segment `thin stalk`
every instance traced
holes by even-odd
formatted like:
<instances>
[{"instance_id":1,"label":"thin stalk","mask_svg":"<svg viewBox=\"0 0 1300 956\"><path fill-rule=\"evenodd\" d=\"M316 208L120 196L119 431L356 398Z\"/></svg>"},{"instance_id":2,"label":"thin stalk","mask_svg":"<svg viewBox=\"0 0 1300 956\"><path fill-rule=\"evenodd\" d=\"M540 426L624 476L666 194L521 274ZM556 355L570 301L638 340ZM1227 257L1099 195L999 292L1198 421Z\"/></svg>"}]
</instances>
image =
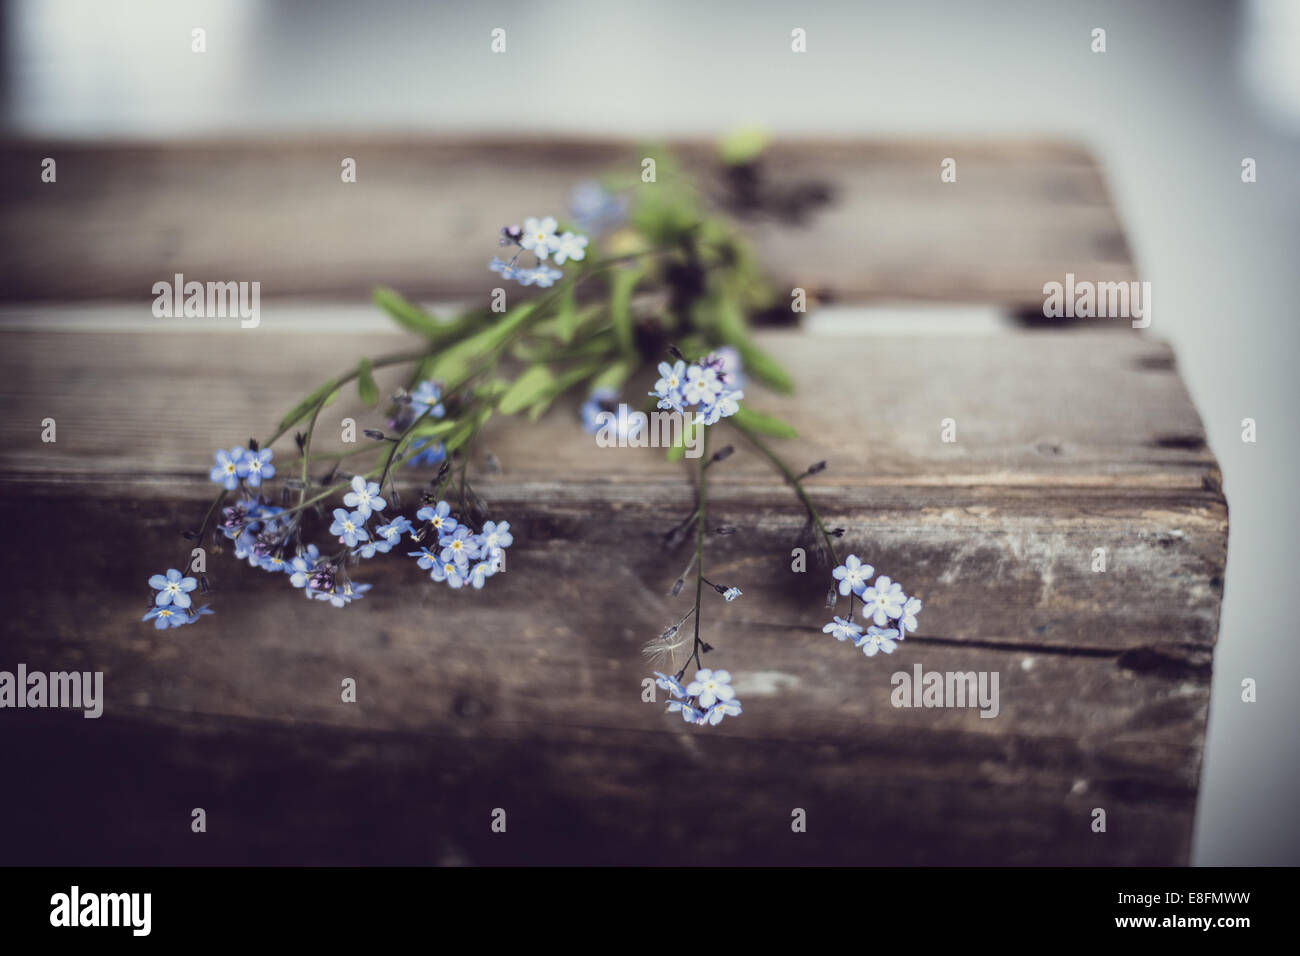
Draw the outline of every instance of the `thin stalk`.
<instances>
[{"instance_id":1,"label":"thin stalk","mask_svg":"<svg viewBox=\"0 0 1300 956\"><path fill-rule=\"evenodd\" d=\"M751 429L737 422L733 419L728 419L728 423L742 433L778 470L793 487L814 525L822 536L835 565L839 562L832 538L815 506L803 488L799 476Z\"/></svg>"}]
</instances>

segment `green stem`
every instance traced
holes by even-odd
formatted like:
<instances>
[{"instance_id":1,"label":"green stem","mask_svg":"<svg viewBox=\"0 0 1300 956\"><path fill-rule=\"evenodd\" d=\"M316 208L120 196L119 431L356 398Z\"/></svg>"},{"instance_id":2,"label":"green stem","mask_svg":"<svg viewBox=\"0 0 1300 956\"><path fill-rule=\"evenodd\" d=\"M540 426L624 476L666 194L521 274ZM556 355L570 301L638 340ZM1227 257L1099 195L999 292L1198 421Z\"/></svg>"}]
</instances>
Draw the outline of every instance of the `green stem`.
<instances>
[{"instance_id":1,"label":"green stem","mask_svg":"<svg viewBox=\"0 0 1300 956\"><path fill-rule=\"evenodd\" d=\"M702 644L700 637L700 621L704 579L704 546L707 504L707 457L709 430L706 426L703 437L698 480L698 502L696 511L697 535L695 562L696 570L696 590L694 606L694 638L692 656L687 660L678 676L679 681L693 657L697 667L701 667L700 652Z\"/></svg>"}]
</instances>

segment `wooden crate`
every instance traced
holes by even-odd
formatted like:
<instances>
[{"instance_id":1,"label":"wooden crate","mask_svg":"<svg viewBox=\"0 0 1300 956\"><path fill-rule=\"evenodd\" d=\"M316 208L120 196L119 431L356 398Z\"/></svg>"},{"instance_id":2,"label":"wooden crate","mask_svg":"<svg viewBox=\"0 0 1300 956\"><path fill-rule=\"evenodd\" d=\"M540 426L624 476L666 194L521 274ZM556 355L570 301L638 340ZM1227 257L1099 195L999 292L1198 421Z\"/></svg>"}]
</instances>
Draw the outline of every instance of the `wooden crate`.
<instances>
[{"instance_id":1,"label":"wooden crate","mask_svg":"<svg viewBox=\"0 0 1300 956\"><path fill-rule=\"evenodd\" d=\"M752 395L755 404L795 423L802 437L782 445L792 463L831 462L807 487L853 550L925 599L921 630L890 656L871 659L821 633L828 571L791 572L791 548L811 545L791 491L738 436L737 454L712 472L714 518L739 530L709 545L709 576L745 588L739 602L705 604L711 663L734 672L745 715L702 732L640 700L641 646L688 606L665 595L688 555L663 551L661 533L690 507L688 474L650 449L597 449L565 405L538 424L494 422L486 443L504 467L475 485L517 534L508 572L474 595L432 586L404 557L372 562L373 594L346 611L304 602L281 581L225 557L212 559L217 615L183 631L159 632L139 622L147 577L188 553L178 532L202 517L211 451L263 432L298 397L354 356L404 347L404 335L221 330L131 331L119 308L102 310L103 331L71 331L48 307L18 306L7 312L0 365L0 518L12 533L0 667L103 670L108 701L103 719L29 710L0 713L23 785L4 788L0 812L22 826L3 843L10 862L123 863L1186 863L1189 854L1226 553L1227 513L1216 464L1167 346L1145 337L1084 327L990 335L825 337L783 330L762 335L796 375L796 396ZM891 673L924 670L998 672L1001 713L893 707ZM201 263L224 278L257 254L277 276L320 277L345 259L296 259L253 237ZM68 294L139 295L139 275L102 265L111 250L89 239L73 248L96 277ZM38 272L52 239L5 254ZM963 298L1009 298L1010 285L973 284ZM885 159L845 148L871 179ZM201 248L201 228L182 225L177 248ZM25 298L47 288L20 274L9 282ZM207 810L208 834L190 833L191 808ZM359 703L340 702L342 678L357 679ZM40 442L41 419L58 420L58 443ZM364 280L337 268L339 296ZM507 834L490 832L491 812L507 810ZM939 440L943 418L957 421L957 443ZM791 832L793 809L807 811L807 832ZM1107 549L1107 571L1092 571L1094 548ZM1097 807L1107 810L1107 833L1090 828ZM232 197L231 219L258 219Z\"/></svg>"}]
</instances>

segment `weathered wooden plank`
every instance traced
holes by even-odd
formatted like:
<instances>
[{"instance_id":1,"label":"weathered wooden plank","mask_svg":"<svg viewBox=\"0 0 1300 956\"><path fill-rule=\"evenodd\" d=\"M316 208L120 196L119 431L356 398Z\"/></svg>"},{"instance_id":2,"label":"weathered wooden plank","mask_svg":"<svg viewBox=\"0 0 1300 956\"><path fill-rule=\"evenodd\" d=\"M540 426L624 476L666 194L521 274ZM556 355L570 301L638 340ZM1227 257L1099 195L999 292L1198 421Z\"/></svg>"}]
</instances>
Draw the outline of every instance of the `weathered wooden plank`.
<instances>
[{"instance_id":1,"label":"weathered wooden plank","mask_svg":"<svg viewBox=\"0 0 1300 956\"><path fill-rule=\"evenodd\" d=\"M10 143L0 152L0 297L10 300L93 298L147 299L152 284L179 271L202 280L259 280L266 296L300 294L362 297L379 281L432 297L480 296L490 285L484 266L498 228L536 210L563 210L574 182L621 165L634 177L653 148L609 141L363 140L341 138L277 143L213 141L160 145ZM746 225L765 268L779 287L800 286L823 298L946 299L1041 307L1043 284L1074 273L1079 279L1125 281L1136 278L1121 228L1095 163L1081 147L1048 142L912 141L907 143L794 141L773 146L768 166L781 181L823 183L834 198L802 224L751 219ZM676 144L688 170L718 193L719 176L708 145ZM958 182L940 183L939 164L947 156L959 160ZM39 181L42 157L58 160L58 183ZM358 160L358 183L340 182L342 157Z\"/></svg>"},{"instance_id":2,"label":"weathered wooden plank","mask_svg":"<svg viewBox=\"0 0 1300 956\"><path fill-rule=\"evenodd\" d=\"M1142 338L1084 331L979 337L832 339L768 332L761 342L791 365L801 390L794 398L749 398L795 423L804 437L782 444L794 463L829 458L832 467L808 485L844 541L925 599L922 630L890 657L871 659L823 634L825 570L791 573L790 547L809 544L794 497L742 443L711 482L716 521L739 528L709 545L709 574L746 588L741 601L705 605L711 663L733 670L746 713L703 736L639 699L640 646L685 609L665 595L687 556L663 552L661 532L689 506L685 473L650 449L598 449L563 406L536 426L494 421L486 441L505 466L476 485L517 534L509 569L479 595L437 589L401 557L374 563L357 576L377 588L345 612L299 599L281 579L213 555L215 617L176 633L140 625L146 577L186 553L177 529L194 523L212 489L202 476L212 448L262 432L298 395L360 353L402 347L403 336L278 336L268 330L174 334L3 332L0 354L0 522L19 540L48 542L6 570L11 593L24 595L0 622L1 665L104 670L107 715L96 723L74 714L5 713L19 757L61 754L47 781L3 795L6 818L31 820L30 839L6 847L24 862L524 862L1181 863L1187 860L1223 574L1227 518L1216 465L1166 347ZM892 706L890 674L920 665L927 670L998 673L1000 714ZM186 828L192 805L221 821L220 839L196 846ZM511 842L492 842L487 815L497 805L511 810ZM791 808L810 811L809 833L790 834ZM340 703L341 678L357 678L360 702ZM943 417L958 420L957 445L939 441ZM41 444L39 422L57 419L59 442ZM1109 832L1090 832L1092 808L1107 809ZM1090 570L1093 547L1109 549L1107 573ZM98 793L88 807L68 793Z\"/></svg>"},{"instance_id":3,"label":"weathered wooden plank","mask_svg":"<svg viewBox=\"0 0 1300 956\"><path fill-rule=\"evenodd\" d=\"M960 339L826 339L768 332L762 342L797 369L816 369L819 356L833 348L846 375L801 375L798 396L754 398L793 423L805 437L782 444L792 462L831 461L830 470L810 483L829 521L848 530L843 544L893 572L926 601L930 632L961 640L1100 649L1212 646L1217 630L1226 540L1226 510L1213 457L1164 346L1135 337L1082 332ZM52 498L116 499L125 483L139 490L140 502L113 503L112 526L144 520L160 540L197 521L212 490L204 475L214 445L231 445L261 432L338 361L376 346L375 340L335 336L301 340L197 333L165 339L129 334L82 336L76 349L61 335L11 332L0 372L14 413L0 425L0 487L40 482ZM495 508L565 546L620 551L629 534L639 547L617 559L648 594L668 587L679 571L655 551L660 532L678 518L689 494L682 468L649 449L601 449L578 427L572 405L558 408L537 426L511 419L493 423L484 443L504 464L504 474L482 476L477 485ZM789 574L792 546L808 545L792 494L764 461L733 434L741 452L727 462L712 495L720 520L742 531L712 548L719 567L739 580L775 580L802 597L801 611L769 606L763 588L745 602L759 614L804 627L819 624L822 578ZM107 387L139 367L154 370L144 391ZM48 415L60 422L59 442L42 444L36 425ZM956 419L959 442L940 441L940 420ZM1096 547L1107 550L1107 573L1091 570ZM345 400L335 419L362 412ZM301 364L285 365L278 357L291 348ZM329 453L326 432L316 453ZM40 383L60 382L53 395Z\"/></svg>"}]
</instances>

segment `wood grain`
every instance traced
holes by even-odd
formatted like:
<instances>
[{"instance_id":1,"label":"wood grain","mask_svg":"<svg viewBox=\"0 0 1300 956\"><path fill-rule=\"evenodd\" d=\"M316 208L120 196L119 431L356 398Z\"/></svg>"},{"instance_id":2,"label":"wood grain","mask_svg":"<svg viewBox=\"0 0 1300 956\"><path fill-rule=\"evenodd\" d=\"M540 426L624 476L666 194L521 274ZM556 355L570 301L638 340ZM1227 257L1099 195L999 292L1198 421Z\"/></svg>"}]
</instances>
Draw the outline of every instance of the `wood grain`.
<instances>
[{"instance_id":1,"label":"wood grain","mask_svg":"<svg viewBox=\"0 0 1300 956\"><path fill-rule=\"evenodd\" d=\"M533 212L565 209L574 182L613 171L637 181L642 156L663 156L655 147L608 141L378 140L341 138L279 142L202 141L182 144L9 143L0 152L0 297L11 301L120 298L148 302L152 285L179 272L199 281L261 281L264 295L362 298L378 282L431 298L479 297L492 287L485 266L498 228ZM832 201L802 223L747 220L744 225L777 288L802 287L820 299L912 299L992 302L1039 310L1043 284L1074 273L1079 280L1126 281L1136 278L1126 241L1100 172L1088 152L1071 144L1031 141L784 142L773 146L766 165L774 182L824 184ZM679 142L672 149L712 196L721 194L721 177L711 145ZM958 160L958 182L940 183L940 162L948 156ZM345 156L357 159L358 182L342 184L339 164ZM58 161L57 183L40 182L41 160L48 156Z\"/></svg>"},{"instance_id":2,"label":"wood grain","mask_svg":"<svg viewBox=\"0 0 1300 956\"><path fill-rule=\"evenodd\" d=\"M793 368L800 392L785 399L754 390L750 402L794 422L802 437L781 445L792 463L831 462L808 486L843 542L925 600L921 631L891 656L871 659L821 633L827 570L791 573L791 548L810 545L794 496L744 442L713 474L714 519L739 529L710 543L708 574L746 590L739 602L705 604L710 663L732 669L746 713L703 735L639 699L640 646L686 608L665 595L688 555L663 551L661 533L690 507L687 475L651 449L600 449L576 426L573 406L558 407L538 425L493 421L486 444L505 468L475 485L517 534L509 569L480 594L456 594L428 583L407 558L390 557L364 568L376 591L346 611L304 601L280 579L214 556L215 617L176 633L140 625L146 577L187 553L177 531L196 522L212 489L204 477L212 449L262 433L300 394L358 354L402 348L405 338L231 330L174 334L2 332L0 360L0 521L21 541L45 541L7 569L9 594L22 595L0 625L3 663L105 671L106 717L10 710L2 715L18 758L43 769L28 789L5 788L4 818L26 821L23 838L0 842L17 862L786 863L1185 863L1188 857L1224 568L1228 517L1215 462L1166 346L1141 337L1084 331L947 338L839 338L767 332L761 342ZM927 670L999 672L1002 710L994 720L970 710L894 708L889 675L920 664ZM209 809L209 840L188 833L190 807ZM490 834L491 808L509 810L508 835ZM358 679L358 704L339 702L341 678ZM57 418L59 442L39 442L42 418ZM790 833L792 808L809 811L808 833ZM958 443L940 442L940 419L957 420ZM1094 807L1107 809L1108 832L1090 832ZM1090 570L1095 547L1108 549L1108 571ZM359 409L347 398L330 408L337 418Z\"/></svg>"}]
</instances>

